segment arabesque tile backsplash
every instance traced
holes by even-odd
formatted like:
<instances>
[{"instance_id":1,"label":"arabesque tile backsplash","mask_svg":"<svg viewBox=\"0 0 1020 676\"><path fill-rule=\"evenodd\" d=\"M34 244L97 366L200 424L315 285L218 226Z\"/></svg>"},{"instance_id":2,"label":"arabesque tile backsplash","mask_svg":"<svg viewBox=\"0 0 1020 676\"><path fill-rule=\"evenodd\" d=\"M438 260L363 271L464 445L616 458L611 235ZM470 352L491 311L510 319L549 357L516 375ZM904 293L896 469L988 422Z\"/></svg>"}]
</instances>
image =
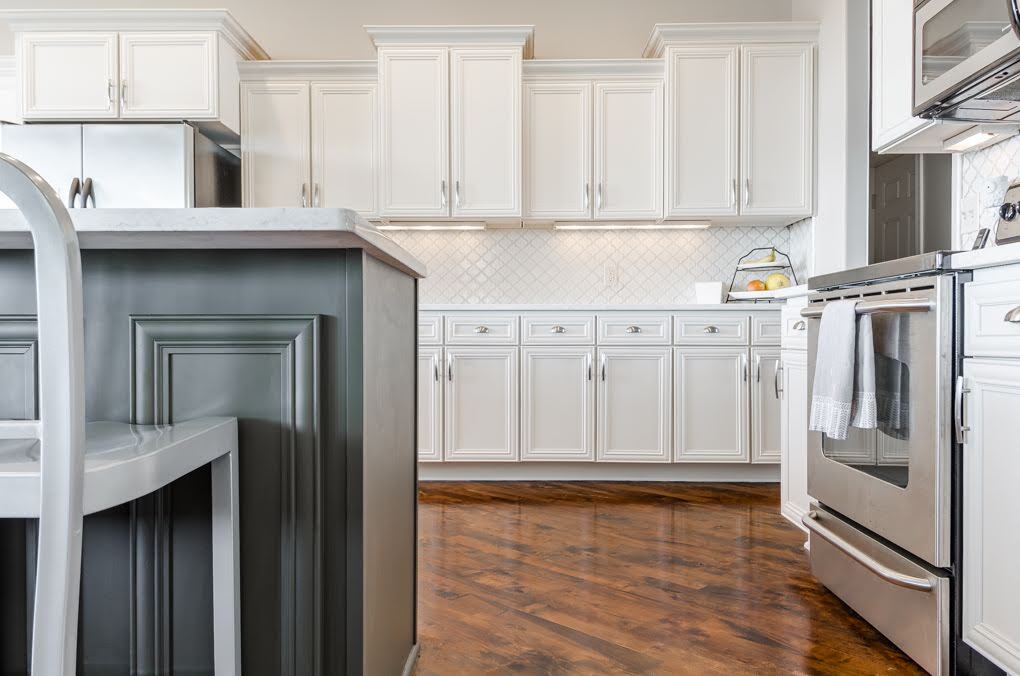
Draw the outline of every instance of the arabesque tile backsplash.
<instances>
[{"instance_id":1,"label":"arabesque tile backsplash","mask_svg":"<svg viewBox=\"0 0 1020 676\"><path fill-rule=\"evenodd\" d=\"M420 303L429 304L653 304L688 303L695 301L694 282L704 281L729 282L738 258L754 248L772 246L790 254L791 236L788 227L717 227L705 230L564 231L542 230L428 231L396 231L388 234L427 264L430 275L420 285ZM619 283L607 284L606 265L617 269Z\"/></svg>"}]
</instances>

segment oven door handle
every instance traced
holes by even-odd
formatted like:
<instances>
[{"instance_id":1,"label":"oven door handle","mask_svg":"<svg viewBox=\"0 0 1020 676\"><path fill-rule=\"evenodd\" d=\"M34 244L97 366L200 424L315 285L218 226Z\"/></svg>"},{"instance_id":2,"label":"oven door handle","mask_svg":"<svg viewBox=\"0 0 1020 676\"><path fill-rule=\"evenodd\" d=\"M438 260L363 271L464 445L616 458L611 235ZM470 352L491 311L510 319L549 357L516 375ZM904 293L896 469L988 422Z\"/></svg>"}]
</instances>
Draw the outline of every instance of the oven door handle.
<instances>
[{"instance_id":1,"label":"oven door handle","mask_svg":"<svg viewBox=\"0 0 1020 676\"><path fill-rule=\"evenodd\" d=\"M820 524L817 520L819 515L816 510L811 510L802 516L802 522L806 528L840 550L879 577L892 584L910 589L921 591L932 591L936 586L929 578L919 578L898 572L876 560Z\"/></svg>"},{"instance_id":2,"label":"oven door handle","mask_svg":"<svg viewBox=\"0 0 1020 676\"><path fill-rule=\"evenodd\" d=\"M863 301L856 303L856 314L897 313L913 313L928 312L934 308L934 302L927 298L901 298L897 299L890 299ZM814 318L821 317L824 309L828 303L822 303L801 309L800 316L807 318Z\"/></svg>"}]
</instances>

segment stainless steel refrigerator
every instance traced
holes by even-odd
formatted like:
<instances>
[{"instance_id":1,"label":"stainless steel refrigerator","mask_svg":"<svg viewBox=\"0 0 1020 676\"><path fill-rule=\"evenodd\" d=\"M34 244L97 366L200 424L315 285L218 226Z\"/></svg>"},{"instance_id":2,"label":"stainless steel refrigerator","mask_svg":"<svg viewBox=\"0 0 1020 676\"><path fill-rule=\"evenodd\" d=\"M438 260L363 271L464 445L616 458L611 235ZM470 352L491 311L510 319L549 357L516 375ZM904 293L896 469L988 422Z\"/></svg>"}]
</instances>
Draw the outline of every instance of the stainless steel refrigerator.
<instances>
[{"instance_id":1,"label":"stainless steel refrigerator","mask_svg":"<svg viewBox=\"0 0 1020 676\"><path fill-rule=\"evenodd\" d=\"M0 127L0 151L21 160L37 171L54 189L70 208L144 208L241 207L240 159L186 123L110 123L106 124L5 124ZM0 208L12 208L5 196L0 196Z\"/></svg>"}]
</instances>

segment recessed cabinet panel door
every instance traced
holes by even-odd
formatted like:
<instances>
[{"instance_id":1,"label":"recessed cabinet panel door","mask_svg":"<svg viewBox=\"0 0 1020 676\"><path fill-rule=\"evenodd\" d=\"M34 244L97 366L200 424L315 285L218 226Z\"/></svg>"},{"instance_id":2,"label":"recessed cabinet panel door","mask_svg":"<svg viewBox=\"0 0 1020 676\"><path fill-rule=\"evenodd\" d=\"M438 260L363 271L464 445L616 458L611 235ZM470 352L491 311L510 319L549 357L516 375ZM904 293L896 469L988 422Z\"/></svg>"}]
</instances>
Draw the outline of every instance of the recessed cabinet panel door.
<instances>
[{"instance_id":1,"label":"recessed cabinet panel door","mask_svg":"<svg viewBox=\"0 0 1020 676\"><path fill-rule=\"evenodd\" d=\"M741 213L747 215L807 216L811 214L813 182L813 46L804 44L752 45L742 47L742 191Z\"/></svg>"},{"instance_id":2,"label":"recessed cabinet panel door","mask_svg":"<svg viewBox=\"0 0 1020 676\"><path fill-rule=\"evenodd\" d=\"M121 118L166 119L171 118L200 119L215 118L217 114L217 42L215 33L177 33L141 32L120 34L121 104Z\"/></svg>"},{"instance_id":3,"label":"recessed cabinet panel door","mask_svg":"<svg viewBox=\"0 0 1020 676\"><path fill-rule=\"evenodd\" d=\"M452 215L456 216L503 217L521 216L520 188L521 180L521 54L519 49L451 49L452 90L451 95L451 146L453 189Z\"/></svg>"},{"instance_id":4,"label":"recessed cabinet panel door","mask_svg":"<svg viewBox=\"0 0 1020 676\"><path fill-rule=\"evenodd\" d=\"M242 133L241 137L243 201L244 207L296 207L310 204L309 151L309 84L301 82L242 83Z\"/></svg>"},{"instance_id":5,"label":"recessed cabinet panel door","mask_svg":"<svg viewBox=\"0 0 1020 676\"><path fill-rule=\"evenodd\" d=\"M376 195L378 158L376 125L377 113L375 84L329 84L312 84L311 95L312 205L323 207L344 207L354 209L366 217L377 215Z\"/></svg>"},{"instance_id":6,"label":"recessed cabinet panel door","mask_svg":"<svg viewBox=\"0 0 1020 676\"><path fill-rule=\"evenodd\" d=\"M746 348L677 348L674 357L676 402L675 419L675 461L718 462L745 462L749 459L747 418L749 365Z\"/></svg>"},{"instance_id":7,"label":"recessed cabinet panel door","mask_svg":"<svg viewBox=\"0 0 1020 676\"><path fill-rule=\"evenodd\" d=\"M523 367L522 380L522 459L527 460L594 460L595 404L594 369L594 348L568 347L527 347L522 350Z\"/></svg>"},{"instance_id":8,"label":"recessed cabinet panel door","mask_svg":"<svg viewBox=\"0 0 1020 676\"><path fill-rule=\"evenodd\" d=\"M382 49L379 55L379 75L381 122L381 211L383 216L434 217L448 216L451 192L449 183L448 112L448 50L444 48L417 49Z\"/></svg>"},{"instance_id":9,"label":"recessed cabinet panel door","mask_svg":"<svg viewBox=\"0 0 1020 676\"><path fill-rule=\"evenodd\" d=\"M671 47L667 52L667 217L718 215L735 215L737 210L738 152L738 103L739 47L692 47Z\"/></svg>"},{"instance_id":10,"label":"recessed cabinet panel door","mask_svg":"<svg viewBox=\"0 0 1020 676\"><path fill-rule=\"evenodd\" d=\"M19 37L22 114L25 119L99 119L116 118L118 114L117 95L117 33L89 32L66 33L26 33Z\"/></svg>"},{"instance_id":11,"label":"recessed cabinet panel door","mask_svg":"<svg viewBox=\"0 0 1020 676\"><path fill-rule=\"evenodd\" d=\"M662 81L596 82L595 90L595 219L646 219L662 217L663 128Z\"/></svg>"},{"instance_id":12,"label":"recessed cabinet panel door","mask_svg":"<svg viewBox=\"0 0 1020 676\"><path fill-rule=\"evenodd\" d=\"M597 460L602 461L635 462L666 462L670 460L669 446L671 377L670 372L670 348L649 347L627 348L600 348L598 368L598 411Z\"/></svg>"},{"instance_id":13,"label":"recessed cabinet panel door","mask_svg":"<svg viewBox=\"0 0 1020 676\"><path fill-rule=\"evenodd\" d=\"M1020 613L1018 607L1020 584L1017 563L1020 559L1020 479L1020 464L1015 421L1020 405L1020 361L1001 361L981 359L966 359L964 367L965 384L969 390L964 399L964 420L969 429L965 434L964 458L963 591L963 634L966 642L1010 673L1020 673Z\"/></svg>"},{"instance_id":14,"label":"recessed cabinet panel door","mask_svg":"<svg viewBox=\"0 0 1020 676\"><path fill-rule=\"evenodd\" d=\"M751 368L751 460L755 463L778 463L781 459L781 427L780 392L781 384L777 379L780 374L780 352L777 348L751 348Z\"/></svg>"},{"instance_id":15,"label":"recessed cabinet panel door","mask_svg":"<svg viewBox=\"0 0 1020 676\"><path fill-rule=\"evenodd\" d=\"M592 163L591 135L592 131L591 86L589 82L528 83L524 85L525 164L525 218L540 218L561 220L590 218L592 199L591 173Z\"/></svg>"},{"instance_id":16,"label":"recessed cabinet panel door","mask_svg":"<svg viewBox=\"0 0 1020 676\"><path fill-rule=\"evenodd\" d=\"M438 461L442 459L441 431L442 427L442 347L419 347L418 352L418 461Z\"/></svg>"},{"instance_id":17,"label":"recessed cabinet panel door","mask_svg":"<svg viewBox=\"0 0 1020 676\"><path fill-rule=\"evenodd\" d=\"M445 408L445 461L514 461L518 459L518 347L447 347L446 351Z\"/></svg>"}]
</instances>

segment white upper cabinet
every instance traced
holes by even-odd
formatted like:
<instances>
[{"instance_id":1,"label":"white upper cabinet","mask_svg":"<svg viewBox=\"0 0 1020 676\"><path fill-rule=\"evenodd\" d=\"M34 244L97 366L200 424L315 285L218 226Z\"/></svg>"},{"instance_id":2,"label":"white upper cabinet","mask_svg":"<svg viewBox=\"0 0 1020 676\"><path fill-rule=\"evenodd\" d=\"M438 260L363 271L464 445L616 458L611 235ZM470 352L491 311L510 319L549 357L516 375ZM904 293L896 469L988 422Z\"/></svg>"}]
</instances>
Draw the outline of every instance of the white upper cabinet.
<instances>
[{"instance_id":1,"label":"white upper cabinet","mask_svg":"<svg viewBox=\"0 0 1020 676\"><path fill-rule=\"evenodd\" d=\"M809 216L812 210L813 176L813 118L814 114L813 73L813 44L762 44L742 46L741 146L742 150L741 172L743 179L741 213L750 216Z\"/></svg>"},{"instance_id":2,"label":"white upper cabinet","mask_svg":"<svg viewBox=\"0 0 1020 676\"><path fill-rule=\"evenodd\" d=\"M602 461L631 462L670 462L670 404L671 398L670 347L608 347L599 349L597 412L597 460Z\"/></svg>"},{"instance_id":3,"label":"white upper cabinet","mask_svg":"<svg viewBox=\"0 0 1020 676\"><path fill-rule=\"evenodd\" d=\"M738 214L738 110L740 54L738 46L694 46L670 48L667 52L666 79L667 158L666 169L666 217L675 218Z\"/></svg>"},{"instance_id":4,"label":"white upper cabinet","mask_svg":"<svg viewBox=\"0 0 1020 676\"><path fill-rule=\"evenodd\" d=\"M595 177L595 202L594 215L596 219L656 219L662 216L662 173L663 151L662 133L663 107L663 86L661 80L625 82L596 82L594 91Z\"/></svg>"},{"instance_id":5,"label":"white upper cabinet","mask_svg":"<svg viewBox=\"0 0 1020 676\"><path fill-rule=\"evenodd\" d=\"M352 208L365 217L377 214L377 187L378 149L376 83L312 83L311 88L311 126L312 206Z\"/></svg>"},{"instance_id":6,"label":"white upper cabinet","mask_svg":"<svg viewBox=\"0 0 1020 676\"><path fill-rule=\"evenodd\" d=\"M218 55L216 35L212 33L142 32L120 34L120 116L126 119L179 118L184 119L213 118L217 112L217 73Z\"/></svg>"},{"instance_id":7,"label":"white upper cabinet","mask_svg":"<svg viewBox=\"0 0 1020 676\"><path fill-rule=\"evenodd\" d=\"M26 119L109 119L118 117L118 45L116 33L105 32L47 33L41 32L20 35L18 40L19 72L21 83L21 114Z\"/></svg>"},{"instance_id":8,"label":"white upper cabinet","mask_svg":"<svg viewBox=\"0 0 1020 676\"><path fill-rule=\"evenodd\" d=\"M242 87L242 200L245 207L258 207L309 206L310 200L309 126L310 122L309 84L305 82L246 82Z\"/></svg>"},{"instance_id":9,"label":"white upper cabinet","mask_svg":"<svg viewBox=\"0 0 1020 676\"><path fill-rule=\"evenodd\" d=\"M189 120L213 134L225 134L235 139L240 130L238 62L265 59L269 57L225 10L129 10L65 10L57 13L44 10L17 10L4 15L16 37L22 118L28 121L125 119L130 120Z\"/></svg>"},{"instance_id":10,"label":"white upper cabinet","mask_svg":"<svg viewBox=\"0 0 1020 676\"><path fill-rule=\"evenodd\" d=\"M450 186L448 180L449 173L448 132L449 123L448 64L449 50L445 48L428 48L414 49L379 49L379 70L382 168L380 185L381 211L382 216L407 217L444 217L449 215Z\"/></svg>"},{"instance_id":11,"label":"white upper cabinet","mask_svg":"<svg viewBox=\"0 0 1020 676\"><path fill-rule=\"evenodd\" d=\"M585 219L591 216L592 136L591 82L526 82L524 86L524 140L525 218L559 220Z\"/></svg>"},{"instance_id":12,"label":"white upper cabinet","mask_svg":"<svg viewBox=\"0 0 1020 676\"><path fill-rule=\"evenodd\" d=\"M749 369L747 347L685 347L676 349L674 359L676 400L675 405L675 461L720 462L744 462L748 461L748 387Z\"/></svg>"},{"instance_id":13,"label":"white upper cabinet","mask_svg":"<svg viewBox=\"0 0 1020 676\"><path fill-rule=\"evenodd\" d=\"M491 49L465 48L450 50L451 86L451 164L453 187L452 217L507 217L520 216L521 152L521 50L513 48Z\"/></svg>"}]
</instances>

